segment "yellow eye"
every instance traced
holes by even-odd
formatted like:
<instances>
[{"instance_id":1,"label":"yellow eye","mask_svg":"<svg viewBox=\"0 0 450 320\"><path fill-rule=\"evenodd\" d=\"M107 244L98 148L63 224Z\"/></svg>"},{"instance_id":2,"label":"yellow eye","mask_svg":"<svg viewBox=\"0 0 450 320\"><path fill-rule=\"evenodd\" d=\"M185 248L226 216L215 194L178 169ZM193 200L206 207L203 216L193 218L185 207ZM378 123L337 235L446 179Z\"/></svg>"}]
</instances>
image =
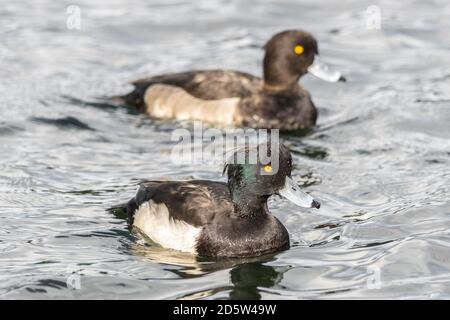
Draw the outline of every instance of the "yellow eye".
<instances>
[{"instance_id":1,"label":"yellow eye","mask_svg":"<svg viewBox=\"0 0 450 320\"><path fill-rule=\"evenodd\" d=\"M264 171L268 173L272 172L272 166L270 165L265 165L264 167Z\"/></svg>"},{"instance_id":2,"label":"yellow eye","mask_svg":"<svg viewBox=\"0 0 450 320\"><path fill-rule=\"evenodd\" d=\"M295 54L300 55L304 52L304 47L300 45L296 45L294 49Z\"/></svg>"}]
</instances>

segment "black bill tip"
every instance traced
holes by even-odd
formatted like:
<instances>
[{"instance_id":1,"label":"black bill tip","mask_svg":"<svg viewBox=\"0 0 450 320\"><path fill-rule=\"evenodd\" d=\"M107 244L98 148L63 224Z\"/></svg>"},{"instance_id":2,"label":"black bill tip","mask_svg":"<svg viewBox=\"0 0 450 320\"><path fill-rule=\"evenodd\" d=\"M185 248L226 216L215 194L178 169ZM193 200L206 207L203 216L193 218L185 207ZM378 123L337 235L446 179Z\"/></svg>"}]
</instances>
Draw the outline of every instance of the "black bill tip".
<instances>
[{"instance_id":1,"label":"black bill tip","mask_svg":"<svg viewBox=\"0 0 450 320\"><path fill-rule=\"evenodd\" d=\"M319 209L321 205L318 201L314 200L313 200L311 204L311 208L314 208Z\"/></svg>"},{"instance_id":2,"label":"black bill tip","mask_svg":"<svg viewBox=\"0 0 450 320\"><path fill-rule=\"evenodd\" d=\"M345 77L342 75L341 75L338 80L340 82L346 82L347 81Z\"/></svg>"}]
</instances>

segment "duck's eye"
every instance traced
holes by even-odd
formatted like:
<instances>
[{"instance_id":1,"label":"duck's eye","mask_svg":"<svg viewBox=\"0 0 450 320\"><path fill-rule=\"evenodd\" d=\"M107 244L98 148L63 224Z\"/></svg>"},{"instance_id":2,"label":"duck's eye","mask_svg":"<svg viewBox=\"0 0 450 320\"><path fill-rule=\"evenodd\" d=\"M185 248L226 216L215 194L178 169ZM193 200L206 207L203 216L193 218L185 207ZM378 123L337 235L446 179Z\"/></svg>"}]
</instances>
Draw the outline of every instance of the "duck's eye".
<instances>
[{"instance_id":1,"label":"duck's eye","mask_svg":"<svg viewBox=\"0 0 450 320\"><path fill-rule=\"evenodd\" d=\"M304 51L304 47L300 45L296 45L294 49L295 54L297 55L301 55Z\"/></svg>"},{"instance_id":2,"label":"duck's eye","mask_svg":"<svg viewBox=\"0 0 450 320\"><path fill-rule=\"evenodd\" d=\"M264 171L268 173L272 172L272 166L270 165L265 165L264 167Z\"/></svg>"}]
</instances>

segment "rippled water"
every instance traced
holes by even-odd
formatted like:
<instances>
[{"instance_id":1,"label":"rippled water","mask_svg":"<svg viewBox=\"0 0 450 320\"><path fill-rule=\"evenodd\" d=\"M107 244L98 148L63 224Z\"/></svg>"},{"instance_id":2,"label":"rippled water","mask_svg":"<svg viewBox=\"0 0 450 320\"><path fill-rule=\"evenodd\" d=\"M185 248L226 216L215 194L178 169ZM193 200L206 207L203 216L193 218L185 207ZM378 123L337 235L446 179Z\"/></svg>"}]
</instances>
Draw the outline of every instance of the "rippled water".
<instances>
[{"instance_id":1,"label":"rippled water","mask_svg":"<svg viewBox=\"0 0 450 320\"><path fill-rule=\"evenodd\" d=\"M0 154L0 298L126 298L175 299L266 298L284 299L317 298L450 298L450 165L450 56L449 52L450 6L447 1L414 1L395 3L388 1L289 1L200 1L193 3L178 1L151 2L142 0L76 1L81 9L81 31L66 28L67 9L71 1L3 1L0 11ZM105 210L133 196L139 179L207 178L222 179L218 165L181 166L170 163L171 133L179 124L168 121L154 121L123 109L102 105L100 97L129 91L128 82L142 76L196 68L230 68L261 74L262 44L271 34L287 28L301 28L311 31L318 39L323 59L348 77L345 84L327 84L308 75L300 81L309 89L320 112L317 128L307 133L282 135L295 154L295 177L309 180L308 190L323 202L320 211L299 213L293 205L275 198L271 203L272 212L285 224L291 235L292 249L275 255L251 260L197 261L191 257L140 244L128 232L125 221ZM367 28L366 7L376 4L381 10L381 29Z\"/></svg>"}]
</instances>

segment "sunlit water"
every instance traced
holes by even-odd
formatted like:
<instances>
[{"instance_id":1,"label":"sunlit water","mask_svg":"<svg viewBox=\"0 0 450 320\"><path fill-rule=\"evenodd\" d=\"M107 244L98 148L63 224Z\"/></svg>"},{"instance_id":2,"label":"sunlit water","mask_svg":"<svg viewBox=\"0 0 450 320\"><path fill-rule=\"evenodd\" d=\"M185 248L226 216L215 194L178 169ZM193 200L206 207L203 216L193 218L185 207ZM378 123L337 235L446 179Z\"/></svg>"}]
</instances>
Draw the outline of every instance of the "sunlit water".
<instances>
[{"instance_id":1,"label":"sunlit water","mask_svg":"<svg viewBox=\"0 0 450 320\"><path fill-rule=\"evenodd\" d=\"M0 298L76 298L213 299L242 298L261 299L336 298L450 298L450 126L450 41L450 6L447 1L347 1L337 4L333 1L241 1L151 2L142 0L76 1L81 9L81 30L67 28L67 8L72 1L3 1L0 11L0 220ZM319 211L302 211L280 198L271 201L272 211L290 231L292 248L272 256L248 260L208 261L142 244L129 234L125 221L105 210L132 197L140 179L174 179L201 178L223 180L220 165L177 165L170 162L171 132L181 124L169 121L155 121L123 109L87 103L101 101L100 97L129 91L127 83L142 76L198 68L231 68L261 74L262 46L271 34L289 28L304 28L317 36L323 60L346 75L348 83L330 84L306 75L300 82L309 89L320 113L317 128L307 133L282 135L294 153L296 180L307 180L307 190L323 203ZM381 10L381 30L367 22L366 8L376 4Z\"/></svg>"}]
</instances>

